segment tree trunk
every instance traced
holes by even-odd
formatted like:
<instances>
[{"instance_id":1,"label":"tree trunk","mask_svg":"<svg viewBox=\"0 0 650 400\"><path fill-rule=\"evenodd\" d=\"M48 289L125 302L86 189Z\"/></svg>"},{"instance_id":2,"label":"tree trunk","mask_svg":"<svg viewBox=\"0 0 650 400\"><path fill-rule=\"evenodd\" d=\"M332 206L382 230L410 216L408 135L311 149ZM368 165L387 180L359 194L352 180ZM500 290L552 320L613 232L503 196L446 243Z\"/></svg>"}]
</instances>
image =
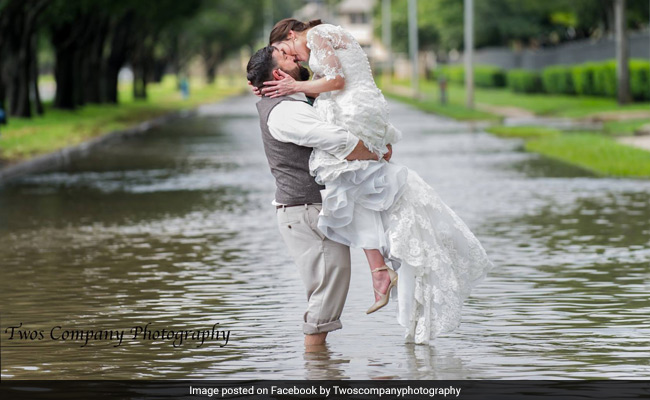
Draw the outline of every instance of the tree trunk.
<instances>
[{"instance_id":1,"label":"tree trunk","mask_svg":"<svg viewBox=\"0 0 650 400\"><path fill-rule=\"evenodd\" d=\"M35 103L36 111L37 115L44 115L44 110L40 95L38 84L39 74L38 62L37 51L37 35L34 35L32 43L32 68L31 72L32 92L32 96Z\"/></svg>"},{"instance_id":2,"label":"tree trunk","mask_svg":"<svg viewBox=\"0 0 650 400\"><path fill-rule=\"evenodd\" d=\"M6 123L8 119L5 104L6 94L5 87L3 83L1 75L2 67L0 64L0 109L3 113L4 119L0 119L0 124L5 123Z\"/></svg>"},{"instance_id":3,"label":"tree trunk","mask_svg":"<svg viewBox=\"0 0 650 400\"><path fill-rule=\"evenodd\" d=\"M132 34L132 27L133 15L128 13L115 22L111 30L112 34L110 47L111 51L106 62L106 68L104 78L104 92L108 103L118 104L119 100L118 91L118 83L119 72L124 65L131 51L130 38Z\"/></svg>"},{"instance_id":4,"label":"tree trunk","mask_svg":"<svg viewBox=\"0 0 650 400\"><path fill-rule=\"evenodd\" d=\"M7 77L9 84L10 101L9 114L16 116L28 118L32 116L30 95L32 70L32 59L35 55L35 49L33 49L34 39L39 16L49 4L49 0L29 0L20 2L11 2L2 10L8 18L9 35L7 35L8 60L15 59L16 61L12 63Z\"/></svg>"},{"instance_id":5,"label":"tree trunk","mask_svg":"<svg viewBox=\"0 0 650 400\"><path fill-rule=\"evenodd\" d=\"M104 90L102 83L105 76L103 72L104 68L103 58L104 47L106 39L108 27L108 23L105 19L100 17L94 21L89 39L85 50L86 56L83 61L84 89L84 101L90 103L101 103L105 101Z\"/></svg>"},{"instance_id":6,"label":"tree trunk","mask_svg":"<svg viewBox=\"0 0 650 400\"><path fill-rule=\"evenodd\" d=\"M75 72L75 76L73 89L73 93L75 106L82 106L86 104L85 97L85 92L84 83L86 79L85 76L86 70L84 70L83 66L87 59L85 56L83 47L79 48L80 47L74 49L73 64L73 69Z\"/></svg>"},{"instance_id":7,"label":"tree trunk","mask_svg":"<svg viewBox=\"0 0 650 400\"><path fill-rule=\"evenodd\" d=\"M154 48L157 38L157 33L150 36L143 32L142 31L140 40L135 46L133 53L132 62L134 74L133 91L134 99L141 100L147 100L147 86L151 74L154 61Z\"/></svg>"},{"instance_id":8,"label":"tree trunk","mask_svg":"<svg viewBox=\"0 0 650 400\"><path fill-rule=\"evenodd\" d=\"M216 75L216 65L213 64L206 67L206 78L207 84L211 85L214 83Z\"/></svg>"},{"instance_id":9,"label":"tree trunk","mask_svg":"<svg viewBox=\"0 0 650 400\"><path fill-rule=\"evenodd\" d=\"M133 98L136 100L141 100L145 98L144 89L142 84L144 81L144 77L142 65L137 61L134 60L133 69L133 82L132 86L133 94Z\"/></svg>"},{"instance_id":10,"label":"tree trunk","mask_svg":"<svg viewBox=\"0 0 650 400\"><path fill-rule=\"evenodd\" d=\"M13 98L13 102L11 110L11 115L19 117L31 118L32 114L30 98L29 94L30 90L31 60L32 51L31 48L31 37L26 40L23 38L22 42L24 46L18 51L18 67L15 75L16 79L14 86ZM27 36L27 31L22 34Z\"/></svg>"},{"instance_id":11,"label":"tree trunk","mask_svg":"<svg viewBox=\"0 0 650 400\"><path fill-rule=\"evenodd\" d=\"M601 0L601 8L603 13L602 15L604 28L605 32L609 33L613 33L615 30L615 6L613 1L609 0Z\"/></svg>"},{"instance_id":12,"label":"tree trunk","mask_svg":"<svg viewBox=\"0 0 650 400\"><path fill-rule=\"evenodd\" d=\"M78 49L80 30L79 22L69 22L53 27L51 31L51 38L52 44L55 50L55 68L56 92L54 102L54 107L59 109L74 110L79 104L79 87L83 85L81 73L78 68Z\"/></svg>"},{"instance_id":13,"label":"tree trunk","mask_svg":"<svg viewBox=\"0 0 650 400\"><path fill-rule=\"evenodd\" d=\"M213 84L215 80L217 68L221 59L222 51L222 47L215 47L214 43L210 42L204 42L202 50L202 56L205 70L206 74L206 84Z\"/></svg>"},{"instance_id":14,"label":"tree trunk","mask_svg":"<svg viewBox=\"0 0 650 400\"><path fill-rule=\"evenodd\" d=\"M106 98L106 102L114 104L118 104L119 100L118 95L118 78L119 72L121 67L119 67L114 64L109 63L106 68L104 83L105 84L104 91Z\"/></svg>"},{"instance_id":15,"label":"tree trunk","mask_svg":"<svg viewBox=\"0 0 650 400\"><path fill-rule=\"evenodd\" d=\"M155 59L153 63L152 76L150 80L152 82L158 83L162 82L165 72L167 68L167 60L158 58L159 59Z\"/></svg>"},{"instance_id":16,"label":"tree trunk","mask_svg":"<svg viewBox=\"0 0 650 400\"><path fill-rule=\"evenodd\" d=\"M6 40L0 40L0 108L3 112L6 121L7 115L7 111L6 102L7 92L5 84L6 80L7 65L8 56L9 52ZM0 37L7 37L9 34L9 22L7 10L0 13Z\"/></svg>"},{"instance_id":17,"label":"tree trunk","mask_svg":"<svg viewBox=\"0 0 650 400\"><path fill-rule=\"evenodd\" d=\"M55 51L55 69L56 91L54 103L54 107L61 109L65 109L72 110L76 108L75 98L75 94L74 51L68 48L66 49L59 49Z\"/></svg>"}]
</instances>

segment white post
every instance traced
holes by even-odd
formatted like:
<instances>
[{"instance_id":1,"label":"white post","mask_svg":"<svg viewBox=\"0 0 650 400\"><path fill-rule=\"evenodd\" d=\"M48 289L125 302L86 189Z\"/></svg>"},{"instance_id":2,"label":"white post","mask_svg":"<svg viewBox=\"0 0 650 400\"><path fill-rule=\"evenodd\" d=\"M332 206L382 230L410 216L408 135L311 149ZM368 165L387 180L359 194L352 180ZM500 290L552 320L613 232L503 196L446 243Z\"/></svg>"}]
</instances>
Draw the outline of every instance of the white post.
<instances>
[{"instance_id":1,"label":"white post","mask_svg":"<svg viewBox=\"0 0 650 400\"><path fill-rule=\"evenodd\" d=\"M629 63L628 46L626 32L626 19L625 14L626 0L615 0L615 16L616 38L616 52L617 66L616 70L617 76L617 98L619 104L625 104L630 102L629 77Z\"/></svg>"},{"instance_id":2,"label":"white post","mask_svg":"<svg viewBox=\"0 0 650 400\"><path fill-rule=\"evenodd\" d=\"M469 108L474 108L474 83L473 62L474 40L474 11L473 0L464 0L464 47L465 49L464 54L465 76L466 98L466 106Z\"/></svg>"},{"instance_id":3,"label":"white post","mask_svg":"<svg viewBox=\"0 0 650 400\"><path fill-rule=\"evenodd\" d=\"M387 53L387 59L386 63L384 67L384 76L388 78L392 77L392 48L391 15L391 0L382 0L382 31L383 43Z\"/></svg>"},{"instance_id":4,"label":"white post","mask_svg":"<svg viewBox=\"0 0 650 400\"><path fill-rule=\"evenodd\" d=\"M409 36L409 51L411 56L412 70L412 86L414 97L419 97L419 78L418 55L418 43L417 20L417 0L408 0L408 14Z\"/></svg>"}]
</instances>

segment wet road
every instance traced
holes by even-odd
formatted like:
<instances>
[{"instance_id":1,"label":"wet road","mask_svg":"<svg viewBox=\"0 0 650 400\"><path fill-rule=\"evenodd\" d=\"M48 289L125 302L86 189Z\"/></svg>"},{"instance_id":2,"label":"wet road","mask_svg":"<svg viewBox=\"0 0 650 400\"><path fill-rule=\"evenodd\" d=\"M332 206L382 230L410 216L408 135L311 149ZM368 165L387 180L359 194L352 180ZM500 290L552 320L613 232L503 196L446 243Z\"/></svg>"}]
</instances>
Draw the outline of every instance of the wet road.
<instances>
[{"instance_id":1,"label":"wet road","mask_svg":"<svg viewBox=\"0 0 650 400\"><path fill-rule=\"evenodd\" d=\"M374 299L363 253L353 250L353 276L341 330L331 334L326 351L304 354L300 324L306 299L298 276L278 233L271 203L274 187L262 149L253 96L201 108L198 114L101 149L61 170L30 176L0 188L0 243L2 310L2 377L53 379L211 378L216 379L340 379L397 378L401 379L642 378L650 376L650 299L650 181L596 178L584 171L523 152L521 141L496 138L466 125L429 115L397 103L391 103L392 122L406 134L403 142L395 146L394 160L416 170L466 222L478 236L497 267L466 303L460 329L426 347L403 343L402 329L395 320L396 304L368 317L364 312ZM139 327L154 331L213 330L231 335L201 342L190 338L174 347L173 340L130 338L129 330ZM122 344L111 339L93 340L62 340L65 331L88 330L126 330ZM10 342L7 327L21 325ZM18 330L28 337L19 340Z\"/></svg>"}]
</instances>

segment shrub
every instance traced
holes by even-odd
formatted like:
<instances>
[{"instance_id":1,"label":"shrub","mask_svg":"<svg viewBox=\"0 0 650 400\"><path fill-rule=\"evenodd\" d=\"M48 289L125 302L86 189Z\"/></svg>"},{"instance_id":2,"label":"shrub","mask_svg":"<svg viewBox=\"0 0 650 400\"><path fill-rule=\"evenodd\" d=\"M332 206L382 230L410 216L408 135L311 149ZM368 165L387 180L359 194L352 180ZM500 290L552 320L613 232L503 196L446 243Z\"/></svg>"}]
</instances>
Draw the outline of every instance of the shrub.
<instances>
[{"instance_id":1,"label":"shrub","mask_svg":"<svg viewBox=\"0 0 650 400\"><path fill-rule=\"evenodd\" d=\"M540 77L537 72L521 69L509 70L507 76L507 85L512 91L520 93L538 93L542 92L542 85Z\"/></svg>"},{"instance_id":2,"label":"shrub","mask_svg":"<svg viewBox=\"0 0 650 400\"><path fill-rule=\"evenodd\" d=\"M475 82L477 86L482 87L506 87L506 75L504 70L498 67L492 66L483 65L479 65L475 67Z\"/></svg>"},{"instance_id":3,"label":"shrub","mask_svg":"<svg viewBox=\"0 0 650 400\"><path fill-rule=\"evenodd\" d=\"M464 82L464 67L461 65L449 65L440 67L440 71L445 78L446 78L448 82L454 83L458 83L463 84ZM437 75L439 79L439 74L437 74Z\"/></svg>"},{"instance_id":4,"label":"shrub","mask_svg":"<svg viewBox=\"0 0 650 400\"><path fill-rule=\"evenodd\" d=\"M617 93L616 65L616 61L609 61L601 63L594 64L594 94L599 96L616 97Z\"/></svg>"},{"instance_id":5,"label":"shrub","mask_svg":"<svg viewBox=\"0 0 650 400\"><path fill-rule=\"evenodd\" d=\"M542 79L544 91L548 93L559 94L574 94L576 93L573 82L571 68L566 66L553 66L544 69L542 73Z\"/></svg>"},{"instance_id":6,"label":"shrub","mask_svg":"<svg viewBox=\"0 0 650 400\"><path fill-rule=\"evenodd\" d=\"M632 97L636 101L650 101L650 62L643 60L630 60L630 89Z\"/></svg>"},{"instance_id":7,"label":"shrub","mask_svg":"<svg viewBox=\"0 0 650 400\"><path fill-rule=\"evenodd\" d=\"M505 75L505 71L498 67L483 65L476 65L474 72L474 77L476 86L483 87L504 87L506 83ZM463 84L465 80L465 68L461 65L455 65L451 66L440 67L440 71L446 78L450 82ZM435 76L439 78L440 73Z\"/></svg>"},{"instance_id":8,"label":"shrub","mask_svg":"<svg viewBox=\"0 0 650 400\"><path fill-rule=\"evenodd\" d=\"M571 73L574 87L575 91L578 95L591 95L595 94L594 81L594 77L595 63L586 63L584 64L578 65L571 68Z\"/></svg>"}]
</instances>

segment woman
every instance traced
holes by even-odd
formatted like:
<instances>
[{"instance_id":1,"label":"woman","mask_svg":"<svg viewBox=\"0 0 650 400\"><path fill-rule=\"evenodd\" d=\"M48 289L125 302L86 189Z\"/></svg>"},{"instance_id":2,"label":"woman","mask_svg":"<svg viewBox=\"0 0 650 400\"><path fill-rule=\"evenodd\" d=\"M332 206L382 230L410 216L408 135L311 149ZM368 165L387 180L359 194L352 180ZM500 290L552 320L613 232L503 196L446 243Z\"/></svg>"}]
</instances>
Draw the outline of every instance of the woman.
<instances>
[{"instance_id":1,"label":"woman","mask_svg":"<svg viewBox=\"0 0 650 400\"><path fill-rule=\"evenodd\" d=\"M367 313L374 312L386 304L392 287L398 285L399 322L407 328L407 339L423 344L439 333L453 330L460 323L460 308L473 287L485 276L491 264L479 242L459 218L416 173L401 166L380 159L402 135L388 120L388 106L380 90L376 87L367 57L356 40L340 27L322 23L318 20L305 23L290 18L276 23L270 34L270 43L298 61L308 62L315 78L311 81L299 82L288 76L280 81L267 82L261 93L275 97L301 92L317 97L314 106L324 120L343 127L361 139L371 150L379 155L380 161L342 161L322 151L314 150L310 160L310 168L317 182L326 186L322 194L323 204L318 226L329 238L351 246L363 248L369 261L376 301ZM396 273L385 265L387 260L400 270L398 283Z\"/></svg>"}]
</instances>

